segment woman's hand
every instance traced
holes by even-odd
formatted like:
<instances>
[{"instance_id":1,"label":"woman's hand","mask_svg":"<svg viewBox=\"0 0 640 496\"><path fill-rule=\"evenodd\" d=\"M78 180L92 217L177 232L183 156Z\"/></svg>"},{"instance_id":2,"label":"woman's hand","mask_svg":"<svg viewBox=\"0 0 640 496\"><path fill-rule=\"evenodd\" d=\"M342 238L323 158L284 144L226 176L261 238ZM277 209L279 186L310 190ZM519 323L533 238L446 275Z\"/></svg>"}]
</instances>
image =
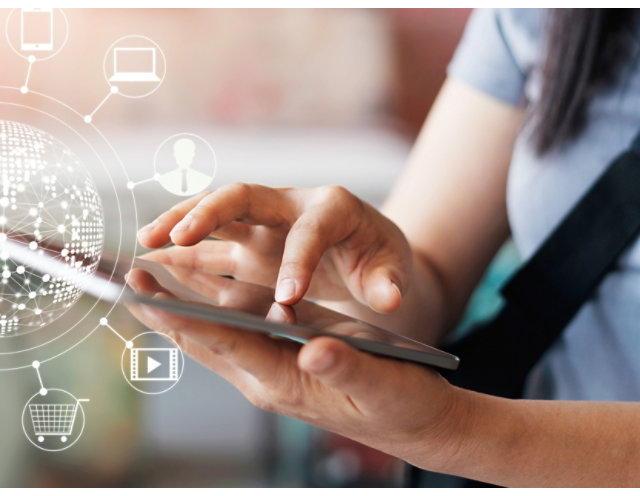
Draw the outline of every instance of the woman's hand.
<instances>
[{"instance_id":1,"label":"woman's hand","mask_svg":"<svg viewBox=\"0 0 640 496\"><path fill-rule=\"evenodd\" d=\"M233 184L185 201L175 206L139 232L140 244L149 248L158 248L172 242L180 246L192 246L211 235L224 241L209 242L205 255L210 269L218 273L232 275L239 279L276 287L276 301L292 305L308 292L311 297L328 300L357 300L380 312L390 312L398 308L409 283L412 259L410 247L402 233L394 224L375 209L340 187L330 186L313 189L275 189L257 185Z\"/></svg>"},{"instance_id":2,"label":"woman's hand","mask_svg":"<svg viewBox=\"0 0 640 496\"><path fill-rule=\"evenodd\" d=\"M255 405L266 410L288 415L343 435L414 463L441 469L456 449L458 423L464 424L458 412L465 412L458 398L458 391L431 369L408 363L377 357L361 352L334 338L318 337L303 346L288 340L275 339L263 334L235 329L182 317L150 307L133 306L130 311L147 326L171 336L186 353L232 383ZM277 320L280 306L275 303L269 317ZM283 312L282 321L290 318Z\"/></svg>"}]
</instances>

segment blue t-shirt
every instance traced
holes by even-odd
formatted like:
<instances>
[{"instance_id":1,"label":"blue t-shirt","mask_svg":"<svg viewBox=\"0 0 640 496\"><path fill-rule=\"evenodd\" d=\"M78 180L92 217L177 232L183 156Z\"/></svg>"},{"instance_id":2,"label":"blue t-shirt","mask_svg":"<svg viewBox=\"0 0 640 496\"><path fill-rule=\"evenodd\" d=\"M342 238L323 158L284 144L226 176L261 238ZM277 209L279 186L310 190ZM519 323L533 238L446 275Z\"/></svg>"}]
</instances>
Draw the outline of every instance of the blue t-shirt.
<instances>
[{"instance_id":1,"label":"blue t-shirt","mask_svg":"<svg viewBox=\"0 0 640 496\"><path fill-rule=\"evenodd\" d=\"M640 29L634 33L635 39L630 62L615 84L594 97L588 109L586 128L576 139L565 142L558 151L537 157L530 139L530 126L525 126L516 142L509 173L506 196L509 221L515 243L524 259L530 257L581 196L585 193L614 157L628 147L640 128ZM636 240L620 259L617 267L606 276L593 298L585 304L555 344L546 354L530 375L527 396L532 398L596 400L640 400L640 240ZM478 10L472 14L460 44L448 69L449 76L461 80L495 98L515 106L535 104L539 97L541 86L541 66L545 51L545 11L536 9Z\"/></svg>"}]
</instances>

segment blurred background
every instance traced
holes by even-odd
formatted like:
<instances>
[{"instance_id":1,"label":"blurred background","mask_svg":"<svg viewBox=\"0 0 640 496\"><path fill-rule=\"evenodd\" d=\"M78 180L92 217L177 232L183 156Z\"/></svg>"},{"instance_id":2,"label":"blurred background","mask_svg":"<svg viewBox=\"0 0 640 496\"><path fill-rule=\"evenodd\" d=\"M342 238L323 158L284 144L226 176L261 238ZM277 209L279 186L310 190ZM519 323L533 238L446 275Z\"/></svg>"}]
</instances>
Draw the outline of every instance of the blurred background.
<instances>
[{"instance_id":1,"label":"blurred background","mask_svg":"<svg viewBox=\"0 0 640 496\"><path fill-rule=\"evenodd\" d=\"M115 40L130 33L151 37L166 55L167 76L157 91L144 99L129 99L114 94L93 118L117 151L134 181L153 176L153 152L164 139L176 133L193 132L205 138L217 152L218 170L211 188L237 180L278 186L314 186L340 183L374 205L380 204L403 167L412 143L443 80L447 65L469 14L467 9L337 10L250 10L136 9L66 10L70 32L66 46L54 58L33 64L29 87L61 100L83 114L89 114L109 92L102 69L104 53ZM45 383L88 398L86 431L76 446L58 455L41 452L28 443L18 425L24 403L39 387L33 370L0 373L0 436L4 450L0 450L0 486L392 486L400 484L403 466L395 459L293 420L259 411L220 378L190 360L180 382L168 393L154 397L138 394L126 383L119 368L123 342L101 328L79 347L41 368ZM494 291L514 263L514 253L508 247L473 299L466 322L491 311L497 305ZM165 192L156 182L150 182L135 188L141 225L181 199ZM20 87L24 82L28 63L12 52L3 36L0 42L0 85ZM145 330L122 309L109 319L122 335L131 337ZM1 9L2 27L10 11Z\"/></svg>"}]
</instances>

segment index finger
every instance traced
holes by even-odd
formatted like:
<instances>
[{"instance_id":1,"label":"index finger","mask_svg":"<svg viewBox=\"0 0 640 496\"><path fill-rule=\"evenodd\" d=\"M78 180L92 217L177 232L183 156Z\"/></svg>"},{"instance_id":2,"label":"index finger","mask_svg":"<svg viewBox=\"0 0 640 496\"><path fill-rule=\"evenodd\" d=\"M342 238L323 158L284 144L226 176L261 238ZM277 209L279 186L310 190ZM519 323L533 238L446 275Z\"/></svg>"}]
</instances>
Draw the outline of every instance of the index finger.
<instances>
[{"instance_id":1,"label":"index finger","mask_svg":"<svg viewBox=\"0 0 640 496\"><path fill-rule=\"evenodd\" d=\"M159 248L168 244L171 240L169 236L170 229L178 222L204 198L210 193L204 191L203 193L183 201L177 204L149 224L141 228L138 233L138 239L141 245L148 248Z\"/></svg>"},{"instance_id":2,"label":"index finger","mask_svg":"<svg viewBox=\"0 0 640 496\"><path fill-rule=\"evenodd\" d=\"M297 203L292 197L292 190L271 188L259 185L235 183L223 187L200 198L195 202L185 202L158 217L145 234L145 241L149 239L170 240L178 245L189 246L197 243L208 236L211 232L235 221L272 227L292 224L298 210Z\"/></svg>"}]
</instances>

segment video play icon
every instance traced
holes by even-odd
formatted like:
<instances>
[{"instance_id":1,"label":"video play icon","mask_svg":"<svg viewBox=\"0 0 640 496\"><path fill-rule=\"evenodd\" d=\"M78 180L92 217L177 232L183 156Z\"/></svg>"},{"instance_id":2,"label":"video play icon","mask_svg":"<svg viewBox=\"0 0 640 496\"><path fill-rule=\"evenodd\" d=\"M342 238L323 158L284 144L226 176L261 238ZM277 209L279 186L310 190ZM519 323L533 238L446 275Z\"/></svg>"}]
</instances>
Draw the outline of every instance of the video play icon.
<instances>
[{"instance_id":1,"label":"video play icon","mask_svg":"<svg viewBox=\"0 0 640 496\"><path fill-rule=\"evenodd\" d=\"M132 348L130 358L130 372L132 381L178 381L178 349L174 348Z\"/></svg>"},{"instance_id":2,"label":"video play icon","mask_svg":"<svg viewBox=\"0 0 640 496\"><path fill-rule=\"evenodd\" d=\"M184 370L185 358L177 342L168 336L149 331L140 334L127 342L122 354L121 365L124 378L139 393L155 395L167 392L177 384Z\"/></svg>"},{"instance_id":3,"label":"video play icon","mask_svg":"<svg viewBox=\"0 0 640 496\"><path fill-rule=\"evenodd\" d=\"M151 357L147 357L147 374L149 374L155 370L162 365L162 364Z\"/></svg>"}]
</instances>

